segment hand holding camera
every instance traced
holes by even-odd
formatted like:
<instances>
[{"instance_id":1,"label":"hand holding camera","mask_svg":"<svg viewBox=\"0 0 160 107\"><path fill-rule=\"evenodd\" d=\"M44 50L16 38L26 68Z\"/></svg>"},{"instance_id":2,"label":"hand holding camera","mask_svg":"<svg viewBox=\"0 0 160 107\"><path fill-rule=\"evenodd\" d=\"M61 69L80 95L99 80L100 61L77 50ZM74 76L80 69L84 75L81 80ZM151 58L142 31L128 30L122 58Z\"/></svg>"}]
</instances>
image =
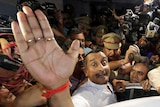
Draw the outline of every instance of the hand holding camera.
<instances>
[{"instance_id":1,"label":"hand holding camera","mask_svg":"<svg viewBox=\"0 0 160 107\"><path fill-rule=\"evenodd\" d=\"M130 45L128 50L126 51L125 60L126 60L131 63L131 64L135 62L139 62L140 60L140 55L141 57L140 52L140 50L138 46L134 44L135 45Z\"/></svg>"}]
</instances>

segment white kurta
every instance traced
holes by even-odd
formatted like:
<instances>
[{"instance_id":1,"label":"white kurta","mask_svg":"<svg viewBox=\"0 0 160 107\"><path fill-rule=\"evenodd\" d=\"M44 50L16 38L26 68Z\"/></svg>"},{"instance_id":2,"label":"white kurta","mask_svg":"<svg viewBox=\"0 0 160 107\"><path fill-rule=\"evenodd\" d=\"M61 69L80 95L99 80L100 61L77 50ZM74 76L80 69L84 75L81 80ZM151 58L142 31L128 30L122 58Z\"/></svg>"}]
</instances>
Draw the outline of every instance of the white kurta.
<instances>
[{"instance_id":1,"label":"white kurta","mask_svg":"<svg viewBox=\"0 0 160 107\"><path fill-rule=\"evenodd\" d=\"M150 83L154 88L158 89L160 86L160 66L156 68L155 68L148 72L148 76Z\"/></svg>"},{"instance_id":2,"label":"white kurta","mask_svg":"<svg viewBox=\"0 0 160 107\"><path fill-rule=\"evenodd\" d=\"M94 83L89 80L87 82L80 87L74 92L72 96L72 100L74 105L74 107L100 107L104 106L117 102L117 100L115 94L114 95L113 89L110 83L108 83L104 85L99 85ZM109 88L106 87L109 86Z\"/></svg>"}]
</instances>

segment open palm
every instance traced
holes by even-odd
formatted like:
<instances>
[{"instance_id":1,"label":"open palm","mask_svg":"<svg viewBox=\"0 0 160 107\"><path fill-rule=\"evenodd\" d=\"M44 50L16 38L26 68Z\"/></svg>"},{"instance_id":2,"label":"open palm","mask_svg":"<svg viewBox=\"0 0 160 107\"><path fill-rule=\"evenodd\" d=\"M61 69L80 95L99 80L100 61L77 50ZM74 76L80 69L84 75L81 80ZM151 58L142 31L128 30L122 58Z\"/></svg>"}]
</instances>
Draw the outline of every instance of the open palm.
<instances>
[{"instance_id":1,"label":"open palm","mask_svg":"<svg viewBox=\"0 0 160 107\"><path fill-rule=\"evenodd\" d=\"M37 10L33 12L29 7L25 6L23 8L23 12L18 12L17 14L18 24L16 21L12 22L12 28L14 36L20 52L23 62L31 74L34 78L45 86L45 87L54 88L58 87L65 83L69 78L69 77L73 72L75 65L77 61L79 46L79 41L74 41L71 46L67 53L64 53L63 51L58 45L55 39L54 40L54 35L48 22L46 17L45 16L42 11L38 10Z\"/></svg>"}]
</instances>

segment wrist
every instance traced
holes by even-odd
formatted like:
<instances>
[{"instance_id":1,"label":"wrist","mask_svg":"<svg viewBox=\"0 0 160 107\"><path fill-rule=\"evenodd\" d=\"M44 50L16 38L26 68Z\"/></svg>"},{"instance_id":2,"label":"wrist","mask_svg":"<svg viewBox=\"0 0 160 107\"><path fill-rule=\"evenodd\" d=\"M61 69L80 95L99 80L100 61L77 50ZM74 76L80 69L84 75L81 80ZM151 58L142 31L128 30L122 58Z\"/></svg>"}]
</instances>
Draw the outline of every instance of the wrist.
<instances>
[{"instance_id":1,"label":"wrist","mask_svg":"<svg viewBox=\"0 0 160 107\"><path fill-rule=\"evenodd\" d=\"M70 89L71 88L67 87L68 88L63 91L59 93L57 93L51 96L52 97L48 99L48 103L50 107L74 107L72 102L70 93Z\"/></svg>"},{"instance_id":2,"label":"wrist","mask_svg":"<svg viewBox=\"0 0 160 107\"><path fill-rule=\"evenodd\" d=\"M122 59L121 61L121 65L124 65L128 63L129 61L125 59Z\"/></svg>"},{"instance_id":3,"label":"wrist","mask_svg":"<svg viewBox=\"0 0 160 107\"><path fill-rule=\"evenodd\" d=\"M49 98L53 95L57 93L59 93L67 89L68 88L70 83L69 80L67 82L57 88L53 88L49 89L50 88L44 88L44 93L41 95L44 97Z\"/></svg>"}]
</instances>

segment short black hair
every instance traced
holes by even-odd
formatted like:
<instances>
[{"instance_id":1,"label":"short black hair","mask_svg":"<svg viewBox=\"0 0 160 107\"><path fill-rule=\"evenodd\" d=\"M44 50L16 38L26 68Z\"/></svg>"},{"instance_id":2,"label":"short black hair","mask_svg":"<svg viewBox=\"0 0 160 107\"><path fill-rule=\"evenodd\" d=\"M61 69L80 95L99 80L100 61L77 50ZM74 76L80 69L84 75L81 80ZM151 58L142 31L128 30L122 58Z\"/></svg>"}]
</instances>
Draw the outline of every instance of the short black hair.
<instances>
[{"instance_id":1,"label":"short black hair","mask_svg":"<svg viewBox=\"0 0 160 107\"><path fill-rule=\"evenodd\" d=\"M69 37L71 34L77 34L84 33L76 27L72 27L74 28L69 29L68 33Z\"/></svg>"}]
</instances>

